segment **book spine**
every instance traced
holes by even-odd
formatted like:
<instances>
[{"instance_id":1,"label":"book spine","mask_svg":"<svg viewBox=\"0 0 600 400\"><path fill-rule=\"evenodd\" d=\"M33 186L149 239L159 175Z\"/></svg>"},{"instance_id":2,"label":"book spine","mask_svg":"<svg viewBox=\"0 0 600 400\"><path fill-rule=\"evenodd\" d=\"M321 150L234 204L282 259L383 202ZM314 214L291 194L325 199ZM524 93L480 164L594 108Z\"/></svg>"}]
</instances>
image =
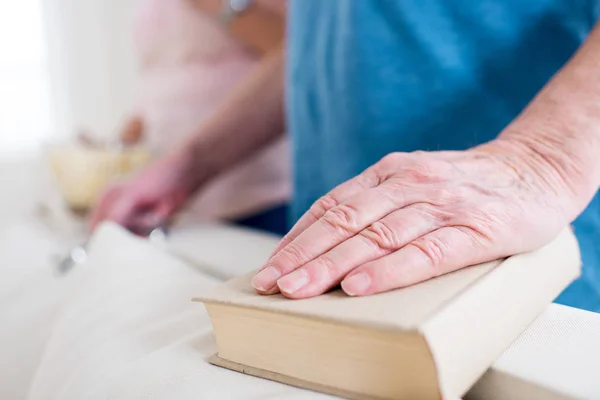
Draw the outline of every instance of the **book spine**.
<instances>
[{"instance_id":1,"label":"book spine","mask_svg":"<svg viewBox=\"0 0 600 400\"><path fill-rule=\"evenodd\" d=\"M566 229L551 243L534 252L509 257L491 272L483 277L446 305L423 325L421 330L428 344L437 369L442 398L447 399L461 398L502 353L535 319L580 273L581 266L579 249L577 241L570 229Z\"/></svg>"}]
</instances>

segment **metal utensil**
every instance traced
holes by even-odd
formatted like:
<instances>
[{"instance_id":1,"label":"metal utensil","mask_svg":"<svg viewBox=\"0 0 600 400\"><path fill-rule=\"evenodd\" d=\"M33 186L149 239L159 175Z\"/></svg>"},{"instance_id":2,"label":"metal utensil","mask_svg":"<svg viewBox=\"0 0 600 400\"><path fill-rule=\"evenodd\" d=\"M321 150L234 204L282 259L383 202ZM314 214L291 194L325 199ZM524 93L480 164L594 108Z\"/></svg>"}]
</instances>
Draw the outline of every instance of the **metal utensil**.
<instances>
[{"instance_id":1,"label":"metal utensil","mask_svg":"<svg viewBox=\"0 0 600 400\"><path fill-rule=\"evenodd\" d=\"M57 271L56 271L59 276L64 276L69 272L77 265L83 265L87 259L87 252L86 248L87 242L85 242L70 249L67 255L63 257L58 261L57 266Z\"/></svg>"},{"instance_id":2,"label":"metal utensil","mask_svg":"<svg viewBox=\"0 0 600 400\"><path fill-rule=\"evenodd\" d=\"M86 241L71 248L69 252L57 262L57 269L56 271L59 276L64 276L76 266L84 265L87 259L88 254L87 251L88 239ZM159 246L166 246L166 239L168 235L168 230L167 226L160 226L151 230L147 237L150 242Z\"/></svg>"}]
</instances>

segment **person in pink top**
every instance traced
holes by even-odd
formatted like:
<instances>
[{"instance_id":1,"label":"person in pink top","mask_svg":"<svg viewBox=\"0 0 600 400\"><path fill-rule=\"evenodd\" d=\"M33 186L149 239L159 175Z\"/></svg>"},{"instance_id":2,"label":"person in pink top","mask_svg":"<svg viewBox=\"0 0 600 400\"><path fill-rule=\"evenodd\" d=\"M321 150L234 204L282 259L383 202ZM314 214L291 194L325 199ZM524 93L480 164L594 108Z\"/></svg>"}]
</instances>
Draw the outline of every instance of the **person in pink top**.
<instances>
[{"instance_id":1,"label":"person in pink top","mask_svg":"<svg viewBox=\"0 0 600 400\"><path fill-rule=\"evenodd\" d=\"M162 224L184 206L186 216L199 221L228 221L281 234L287 230L286 222L287 202L290 195L290 184L287 140L283 138L268 144L252 156L230 165L227 170L204 182L191 200L184 202L178 195L160 199L162 193L171 193L169 178L162 175L164 165L178 162L171 155L191 137L206 136L206 146L219 139L210 137L211 118L227 105L229 98L252 82L269 61L272 54L277 53L284 38L285 1L273 0L259 0L261 13L249 20L224 21L222 11L223 2L219 0L142 0L134 25L134 41L140 65L138 98L130 119L122 129L125 136L138 129L143 135L144 144L161 157L158 161L129 181L112 188L104 194L92 214L92 227L102 220L115 221L135 232L142 234L157 225ZM236 140L244 140L244 131L235 132ZM210 170L212 161L207 159L206 170ZM214 150L218 158L218 144Z\"/></svg>"}]
</instances>

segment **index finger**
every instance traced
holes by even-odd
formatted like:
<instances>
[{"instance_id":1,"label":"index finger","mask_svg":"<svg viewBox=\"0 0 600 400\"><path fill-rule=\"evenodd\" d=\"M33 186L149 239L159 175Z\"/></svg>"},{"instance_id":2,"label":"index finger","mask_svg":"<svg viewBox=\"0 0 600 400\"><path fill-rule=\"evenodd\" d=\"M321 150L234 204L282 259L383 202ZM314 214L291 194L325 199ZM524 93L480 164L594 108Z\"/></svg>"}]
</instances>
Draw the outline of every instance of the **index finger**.
<instances>
[{"instance_id":1,"label":"index finger","mask_svg":"<svg viewBox=\"0 0 600 400\"><path fill-rule=\"evenodd\" d=\"M327 252L341 243L351 238L370 225L396 210L401 209L417 201L420 193L416 191L408 191L401 193L383 185L367 190L352 197L338 206L329 210L318 220L269 260L268 267L258 273L253 280L254 287L261 293L271 294L276 286L277 280Z\"/></svg>"},{"instance_id":2,"label":"index finger","mask_svg":"<svg viewBox=\"0 0 600 400\"><path fill-rule=\"evenodd\" d=\"M381 179L373 168L369 168L359 175L341 184L322 197L312 205L308 211L304 214L284 237L280 242L269 258L270 259L278 253L282 249L288 245L310 226L320 219L326 212L342 203L349 198L367 189L373 188L377 186L381 183Z\"/></svg>"}]
</instances>

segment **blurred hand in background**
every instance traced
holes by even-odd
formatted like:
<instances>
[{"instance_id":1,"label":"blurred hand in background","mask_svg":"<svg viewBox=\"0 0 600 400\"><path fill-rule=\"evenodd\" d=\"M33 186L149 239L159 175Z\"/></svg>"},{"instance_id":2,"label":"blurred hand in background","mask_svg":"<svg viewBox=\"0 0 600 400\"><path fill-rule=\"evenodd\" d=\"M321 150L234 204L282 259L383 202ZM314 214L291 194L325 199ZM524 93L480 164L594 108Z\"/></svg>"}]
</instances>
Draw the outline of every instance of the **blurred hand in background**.
<instances>
[{"instance_id":1,"label":"blurred hand in background","mask_svg":"<svg viewBox=\"0 0 600 400\"><path fill-rule=\"evenodd\" d=\"M135 36L142 68L139 105L121 131L121 141L128 142L132 127L143 127L144 144L160 155L158 161L127 181L110 188L101 198L91 215L91 230L104 220L114 221L138 234L144 234L165 223L184 206L193 208L192 213L202 219L239 219L284 203L289 195L288 168L281 103L281 80L272 80L273 76L282 75L280 49L284 36L285 2L268 0L253 2L250 8L225 25L220 21L222 2L218 0L172 1L146 0L142 5L135 29ZM226 116L232 111L241 118L239 123Z\"/></svg>"}]
</instances>

